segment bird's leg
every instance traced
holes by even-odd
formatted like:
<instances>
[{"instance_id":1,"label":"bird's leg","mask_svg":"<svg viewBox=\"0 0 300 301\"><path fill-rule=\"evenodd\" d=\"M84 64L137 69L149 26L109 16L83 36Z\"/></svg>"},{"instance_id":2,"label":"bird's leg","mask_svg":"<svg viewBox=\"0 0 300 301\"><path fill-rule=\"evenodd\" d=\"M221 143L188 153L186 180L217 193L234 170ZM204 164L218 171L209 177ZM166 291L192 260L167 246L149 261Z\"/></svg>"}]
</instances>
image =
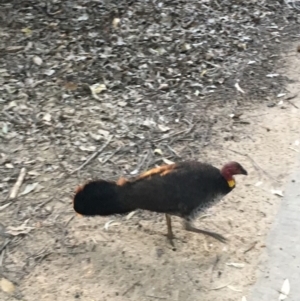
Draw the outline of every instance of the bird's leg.
<instances>
[{"instance_id":1,"label":"bird's leg","mask_svg":"<svg viewBox=\"0 0 300 301\"><path fill-rule=\"evenodd\" d=\"M205 230L200 229L193 227L189 221L185 220L184 221L184 229L191 232L199 233L204 234L210 236L223 243L224 243L228 240L226 238L221 235L217 233Z\"/></svg>"},{"instance_id":2,"label":"bird's leg","mask_svg":"<svg viewBox=\"0 0 300 301\"><path fill-rule=\"evenodd\" d=\"M167 228L168 230L167 237L169 240L172 246L174 246L173 240L174 236L172 231L171 216L169 214L165 214L166 218Z\"/></svg>"}]
</instances>

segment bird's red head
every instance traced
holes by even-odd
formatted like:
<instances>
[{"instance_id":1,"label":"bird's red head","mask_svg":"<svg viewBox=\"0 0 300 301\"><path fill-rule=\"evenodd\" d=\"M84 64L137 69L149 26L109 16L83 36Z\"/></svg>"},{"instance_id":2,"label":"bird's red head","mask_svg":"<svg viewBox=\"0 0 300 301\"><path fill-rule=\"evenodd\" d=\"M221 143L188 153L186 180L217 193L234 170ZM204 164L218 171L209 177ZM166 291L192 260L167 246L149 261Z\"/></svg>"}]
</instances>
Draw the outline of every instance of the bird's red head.
<instances>
[{"instance_id":1,"label":"bird's red head","mask_svg":"<svg viewBox=\"0 0 300 301\"><path fill-rule=\"evenodd\" d=\"M248 175L247 171L238 163L233 161L231 162L229 162L222 167L221 172L222 176L228 181L229 181L233 180L233 176L236 175L240 174L244 175Z\"/></svg>"}]
</instances>

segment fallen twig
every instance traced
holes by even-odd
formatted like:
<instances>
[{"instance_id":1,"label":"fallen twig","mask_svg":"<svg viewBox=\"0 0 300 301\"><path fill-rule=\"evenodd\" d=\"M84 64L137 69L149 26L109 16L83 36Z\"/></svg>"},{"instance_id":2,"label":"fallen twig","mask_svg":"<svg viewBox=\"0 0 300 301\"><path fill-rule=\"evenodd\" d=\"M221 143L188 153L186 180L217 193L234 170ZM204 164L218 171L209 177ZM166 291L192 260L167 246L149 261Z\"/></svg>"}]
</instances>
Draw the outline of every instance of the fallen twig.
<instances>
[{"instance_id":1,"label":"fallen twig","mask_svg":"<svg viewBox=\"0 0 300 301\"><path fill-rule=\"evenodd\" d=\"M39 204L35 207L35 209L39 209L49 203L54 199L54 197L50 197L50 198Z\"/></svg>"},{"instance_id":2,"label":"fallen twig","mask_svg":"<svg viewBox=\"0 0 300 301\"><path fill-rule=\"evenodd\" d=\"M187 131L188 130L181 130L181 131L171 134L162 138L161 138L154 140L155 143L160 142L166 139L179 135Z\"/></svg>"},{"instance_id":3,"label":"fallen twig","mask_svg":"<svg viewBox=\"0 0 300 301\"><path fill-rule=\"evenodd\" d=\"M181 158L180 154L179 154L172 148L170 147L172 146L167 145L167 147L174 155L175 153L175 157L176 156L179 158Z\"/></svg>"},{"instance_id":4,"label":"fallen twig","mask_svg":"<svg viewBox=\"0 0 300 301\"><path fill-rule=\"evenodd\" d=\"M5 209L13 203L11 202L5 204L1 206L0 207L0 211L4 210Z\"/></svg>"},{"instance_id":5,"label":"fallen twig","mask_svg":"<svg viewBox=\"0 0 300 301\"><path fill-rule=\"evenodd\" d=\"M298 95L299 94L295 94L291 96L290 96L285 99L283 99L293 106L298 109L300 108L292 102L291 99L293 99L297 97Z\"/></svg>"},{"instance_id":6,"label":"fallen twig","mask_svg":"<svg viewBox=\"0 0 300 301\"><path fill-rule=\"evenodd\" d=\"M146 297L157 299L159 299L163 300L168 299L166 297L162 297L150 295L146 295Z\"/></svg>"},{"instance_id":7,"label":"fallen twig","mask_svg":"<svg viewBox=\"0 0 300 301\"><path fill-rule=\"evenodd\" d=\"M4 249L5 251L5 249L12 240L13 239L6 239L6 240L2 245L0 248L0 255Z\"/></svg>"},{"instance_id":8,"label":"fallen twig","mask_svg":"<svg viewBox=\"0 0 300 301\"><path fill-rule=\"evenodd\" d=\"M95 152L81 165L70 173L69 175L71 175L77 172L83 168L87 165L94 159L108 146L111 141L113 137L114 136L110 136L105 144L99 149Z\"/></svg>"},{"instance_id":9,"label":"fallen twig","mask_svg":"<svg viewBox=\"0 0 300 301\"><path fill-rule=\"evenodd\" d=\"M294 151L299 153L299 150L296 149L292 147L288 147L288 149L290 149Z\"/></svg>"},{"instance_id":10,"label":"fallen twig","mask_svg":"<svg viewBox=\"0 0 300 301\"><path fill-rule=\"evenodd\" d=\"M5 115L8 119L8 120L14 124L19 125L25 125L23 124L25 123L21 122L15 118L10 115L7 111L3 110L2 111L3 115Z\"/></svg>"},{"instance_id":11,"label":"fallen twig","mask_svg":"<svg viewBox=\"0 0 300 301\"><path fill-rule=\"evenodd\" d=\"M117 149L109 156L102 162L101 163L101 164L105 164L107 162L115 155L124 147L120 147Z\"/></svg>"},{"instance_id":12,"label":"fallen twig","mask_svg":"<svg viewBox=\"0 0 300 301\"><path fill-rule=\"evenodd\" d=\"M126 289L122 294L122 296L126 295L129 291L137 285L139 285L140 282L138 281L136 282L135 282Z\"/></svg>"},{"instance_id":13,"label":"fallen twig","mask_svg":"<svg viewBox=\"0 0 300 301\"><path fill-rule=\"evenodd\" d=\"M243 251L244 254L250 251L254 248L258 241L256 241L250 245L247 249Z\"/></svg>"},{"instance_id":14,"label":"fallen twig","mask_svg":"<svg viewBox=\"0 0 300 301\"><path fill-rule=\"evenodd\" d=\"M155 143L160 142L167 139L177 136L184 133L185 134L187 134L191 132L195 125L193 125L188 129L182 130L178 132L171 134L162 138L161 138L154 140Z\"/></svg>"},{"instance_id":15,"label":"fallen twig","mask_svg":"<svg viewBox=\"0 0 300 301\"><path fill-rule=\"evenodd\" d=\"M209 289L212 290L217 290L225 288L233 282L231 280L230 282L224 285L221 285L217 287Z\"/></svg>"},{"instance_id":16,"label":"fallen twig","mask_svg":"<svg viewBox=\"0 0 300 301\"><path fill-rule=\"evenodd\" d=\"M74 219L75 215L74 215L70 217L67 221L64 226L66 228L73 219Z\"/></svg>"},{"instance_id":17,"label":"fallen twig","mask_svg":"<svg viewBox=\"0 0 300 301\"><path fill-rule=\"evenodd\" d=\"M26 168L22 168L20 172L17 180L11 191L8 199L11 200L16 198L18 194L20 188L24 180L26 173Z\"/></svg>"},{"instance_id":18,"label":"fallen twig","mask_svg":"<svg viewBox=\"0 0 300 301\"><path fill-rule=\"evenodd\" d=\"M0 254L0 268L2 266L4 258L5 252L5 248Z\"/></svg>"},{"instance_id":19,"label":"fallen twig","mask_svg":"<svg viewBox=\"0 0 300 301\"><path fill-rule=\"evenodd\" d=\"M5 253L5 251L7 247L11 242L12 240L11 238L7 238L3 244L0 248L0 267L2 266Z\"/></svg>"}]
</instances>

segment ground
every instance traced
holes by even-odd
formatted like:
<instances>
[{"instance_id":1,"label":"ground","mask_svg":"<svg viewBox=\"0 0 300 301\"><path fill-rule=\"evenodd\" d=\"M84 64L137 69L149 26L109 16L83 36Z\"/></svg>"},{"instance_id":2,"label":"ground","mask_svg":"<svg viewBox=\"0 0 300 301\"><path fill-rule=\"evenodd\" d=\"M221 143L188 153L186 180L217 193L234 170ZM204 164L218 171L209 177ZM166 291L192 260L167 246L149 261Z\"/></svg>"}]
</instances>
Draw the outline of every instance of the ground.
<instances>
[{"instance_id":1,"label":"ground","mask_svg":"<svg viewBox=\"0 0 300 301\"><path fill-rule=\"evenodd\" d=\"M297 13L286 6L273 1L249 1L243 6L236 1L224 1L221 8L216 1L159 2L152 1L149 7L142 3L79 1L55 1L47 3L31 1L5 1L1 4L0 85L1 131L0 160L1 165L0 246L1 300L152 300L238 300L247 295L255 281L259 257L265 246L265 239L282 197L271 190L284 190L289 175L295 167L299 136L298 89L296 61ZM175 249L167 243L164 215L138 211L132 217L78 218L72 208L72 196L77 185L93 177L116 180L120 176L129 177L156 165L191 158L210 162L219 167L226 161L237 160L249 171L249 177L238 177L236 189L195 224L218 232L230 239L227 245L203 236L184 232L179 219L174 217ZM9 197L22 168L26 168L26 174L16 198ZM13 293L4 292L9 286L3 278L14 284ZM105 230L104 225L111 220L115 221Z\"/></svg>"}]
</instances>

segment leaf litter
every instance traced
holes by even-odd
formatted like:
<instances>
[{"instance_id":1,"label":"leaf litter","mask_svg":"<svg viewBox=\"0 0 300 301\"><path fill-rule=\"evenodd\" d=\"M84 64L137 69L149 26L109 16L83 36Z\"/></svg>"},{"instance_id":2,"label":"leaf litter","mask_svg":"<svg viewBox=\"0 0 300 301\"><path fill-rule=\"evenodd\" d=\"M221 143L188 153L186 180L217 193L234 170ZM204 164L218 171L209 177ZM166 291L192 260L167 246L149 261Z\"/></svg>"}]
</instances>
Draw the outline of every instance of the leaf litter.
<instances>
[{"instance_id":1,"label":"leaf litter","mask_svg":"<svg viewBox=\"0 0 300 301\"><path fill-rule=\"evenodd\" d=\"M65 223L64 215L71 211L70 196L78 183L91 177L102 177L115 180L121 175L130 176L157 165L171 164L180 158L194 158L205 159L205 150L216 149L227 137L228 127L238 140L252 130L240 124L234 124L237 109L244 111L254 108L258 103L267 106L270 99L286 93L285 86L288 80L283 73L277 73L276 64L280 63L281 58L278 54L283 44L299 39L299 18L295 8L282 2L269 0L244 2L224 0L221 5L218 1L151 1L151 5L142 1L83 1L52 1L47 4L30 0L25 3L6 1L0 4L0 12L5 15L1 29L0 50L0 107L2 114L0 124L1 153L5 153L10 158L0 166L3 177L3 200L8 196L22 168L29 170L27 177L34 177L33 183L21 181L25 186L23 192L14 193L15 197L22 196L22 201L1 204L1 214L7 214L6 227L14 237L8 252L19 254L22 243L26 243L22 234L29 234L34 228L27 225L29 217L49 226L49 232L34 233L39 237L47 237L47 241L53 241L51 248L56 251L57 241L65 242L70 238L63 227ZM39 251L32 249L21 256L21 260L29 265L20 268L22 276L30 273L35 266L28 258ZM19 278L14 272L15 263L11 257L3 256L4 273ZM44 206L54 194L55 206L47 211ZM16 219L23 223L18 228L11 225ZM45 189L37 192L41 182L45 182ZM134 215L148 217L135 211ZM61 213L56 204L62 205ZM129 213L128 221L134 220Z\"/></svg>"}]
</instances>

